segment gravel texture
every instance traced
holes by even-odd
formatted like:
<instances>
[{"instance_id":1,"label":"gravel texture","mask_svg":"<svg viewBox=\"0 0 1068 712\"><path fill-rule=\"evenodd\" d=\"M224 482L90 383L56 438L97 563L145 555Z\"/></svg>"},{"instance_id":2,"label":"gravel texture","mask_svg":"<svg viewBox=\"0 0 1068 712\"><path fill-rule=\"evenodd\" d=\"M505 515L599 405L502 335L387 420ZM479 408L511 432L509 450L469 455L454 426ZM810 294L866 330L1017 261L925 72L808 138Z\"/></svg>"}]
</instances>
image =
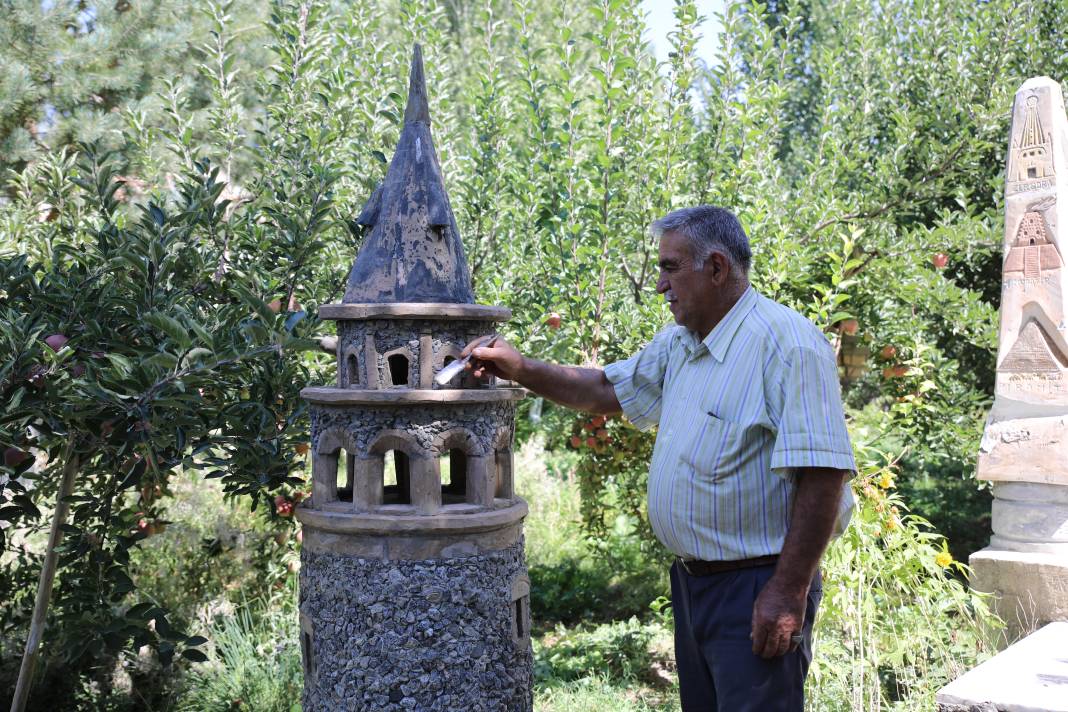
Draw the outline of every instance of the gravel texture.
<instances>
[{"instance_id":1,"label":"gravel texture","mask_svg":"<svg viewBox=\"0 0 1068 712\"><path fill-rule=\"evenodd\" d=\"M318 441L321 434L331 429L339 429L348 435L360 453L367 453L379 435L386 430L404 431L414 440L420 450L431 456L439 454L434 442L439 435L460 428L465 429L472 437L471 447L466 453L473 456L484 455L511 444L516 403L509 401L464 404L448 403L408 406L369 405L363 406L338 406L315 404L310 405L311 432L314 452L318 452Z\"/></svg>"},{"instance_id":2,"label":"gravel texture","mask_svg":"<svg viewBox=\"0 0 1068 712\"><path fill-rule=\"evenodd\" d=\"M376 712L423 710L449 712L522 712L532 709L532 652L528 635L516 640L516 605L512 599L513 584L526 575L522 538L517 544L496 552L460 558L416 561L384 561L303 551L300 579L302 627L312 633L301 641L312 648L310 661L306 650L303 710L372 710Z\"/></svg>"}]
</instances>

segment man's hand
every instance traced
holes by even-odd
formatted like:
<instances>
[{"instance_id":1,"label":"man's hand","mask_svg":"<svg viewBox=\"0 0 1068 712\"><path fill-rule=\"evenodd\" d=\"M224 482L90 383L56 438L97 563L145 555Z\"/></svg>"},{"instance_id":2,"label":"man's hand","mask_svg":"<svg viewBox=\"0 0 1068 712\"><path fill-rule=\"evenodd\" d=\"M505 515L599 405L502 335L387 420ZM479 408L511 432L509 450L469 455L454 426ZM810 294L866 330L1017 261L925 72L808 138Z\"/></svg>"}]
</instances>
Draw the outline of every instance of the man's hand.
<instances>
[{"instance_id":1,"label":"man's hand","mask_svg":"<svg viewBox=\"0 0 1068 712\"><path fill-rule=\"evenodd\" d=\"M792 641L791 636L802 632L807 602L807 585L799 589L795 586L783 584L773 576L759 593L753 607L751 638L753 642L753 653L763 658L770 658L780 656L797 648L799 644Z\"/></svg>"},{"instance_id":2,"label":"man's hand","mask_svg":"<svg viewBox=\"0 0 1068 712\"><path fill-rule=\"evenodd\" d=\"M490 346L476 346L478 339L468 344L462 352L461 358L472 353L472 358L466 366L476 378L492 376L516 382L535 393L567 407L594 413L609 414L621 413L621 409L613 387L601 369L554 365L523 356L503 338L497 337Z\"/></svg>"},{"instance_id":3,"label":"man's hand","mask_svg":"<svg viewBox=\"0 0 1068 712\"><path fill-rule=\"evenodd\" d=\"M482 379L490 375L507 380L518 381L523 365L524 357L512 346L502 338L498 336L492 342L491 346L474 347L484 336L469 343L461 353L461 359L474 351L471 361L466 365L475 377Z\"/></svg>"},{"instance_id":4,"label":"man's hand","mask_svg":"<svg viewBox=\"0 0 1068 712\"><path fill-rule=\"evenodd\" d=\"M754 654L767 658L781 655L798 647L790 637L802 632L809 588L818 568L819 560L832 532L847 471L828 468L797 468L797 486L791 520L775 572L758 595L753 609L751 634Z\"/></svg>"}]
</instances>

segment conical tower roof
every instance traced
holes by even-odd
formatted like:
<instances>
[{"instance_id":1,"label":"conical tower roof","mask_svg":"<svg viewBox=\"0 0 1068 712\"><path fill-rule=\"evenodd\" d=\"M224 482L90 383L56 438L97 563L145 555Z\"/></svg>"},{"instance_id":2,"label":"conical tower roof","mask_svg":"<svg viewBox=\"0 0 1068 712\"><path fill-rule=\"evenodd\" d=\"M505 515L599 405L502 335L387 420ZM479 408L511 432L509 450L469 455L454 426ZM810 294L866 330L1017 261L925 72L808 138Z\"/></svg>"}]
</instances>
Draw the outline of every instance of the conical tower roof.
<instances>
[{"instance_id":1,"label":"conical tower roof","mask_svg":"<svg viewBox=\"0 0 1068 712\"><path fill-rule=\"evenodd\" d=\"M445 190L440 166L432 140L426 87L420 46L416 44L413 51L409 91L402 132L385 178L355 222L369 228L349 276L343 303L437 302L470 304L474 302L469 271L454 216Z\"/></svg>"}]
</instances>

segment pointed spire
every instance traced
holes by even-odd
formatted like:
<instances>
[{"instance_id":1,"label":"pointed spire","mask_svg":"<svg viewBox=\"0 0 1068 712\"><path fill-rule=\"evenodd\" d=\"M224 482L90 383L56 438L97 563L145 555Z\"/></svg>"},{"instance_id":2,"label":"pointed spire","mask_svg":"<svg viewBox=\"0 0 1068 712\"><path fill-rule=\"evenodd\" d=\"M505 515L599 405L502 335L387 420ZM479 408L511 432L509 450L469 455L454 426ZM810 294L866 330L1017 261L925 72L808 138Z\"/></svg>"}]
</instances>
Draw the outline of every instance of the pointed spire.
<instances>
[{"instance_id":1,"label":"pointed spire","mask_svg":"<svg viewBox=\"0 0 1068 712\"><path fill-rule=\"evenodd\" d=\"M369 229L350 273L344 303L432 302L474 303L470 277L456 223L448 198L430 131L430 121L421 50L418 44L413 49L409 93L402 131L384 181L374 192L355 222Z\"/></svg>"},{"instance_id":2,"label":"pointed spire","mask_svg":"<svg viewBox=\"0 0 1068 712\"><path fill-rule=\"evenodd\" d=\"M430 123L427 93L423 65L421 47L417 42L413 49L409 80L409 92L404 117L404 124L416 122Z\"/></svg>"}]
</instances>

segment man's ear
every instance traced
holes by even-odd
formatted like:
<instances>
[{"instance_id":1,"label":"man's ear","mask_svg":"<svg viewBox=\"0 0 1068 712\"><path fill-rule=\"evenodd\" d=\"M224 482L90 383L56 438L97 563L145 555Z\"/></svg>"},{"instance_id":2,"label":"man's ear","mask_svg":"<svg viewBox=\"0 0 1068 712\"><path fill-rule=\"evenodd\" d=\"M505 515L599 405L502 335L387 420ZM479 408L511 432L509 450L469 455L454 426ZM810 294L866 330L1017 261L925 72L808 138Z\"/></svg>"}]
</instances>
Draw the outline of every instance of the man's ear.
<instances>
[{"instance_id":1,"label":"man's ear","mask_svg":"<svg viewBox=\"0 0 1068 712\"><path fill-rule=\"evenodd\" d=\"M731 264L726 255L718 251L714 251L706 261L706 269L711 268L711 276L716 285L720 285L727 281L731 268Z\"/></svg>"}]
</instances>

